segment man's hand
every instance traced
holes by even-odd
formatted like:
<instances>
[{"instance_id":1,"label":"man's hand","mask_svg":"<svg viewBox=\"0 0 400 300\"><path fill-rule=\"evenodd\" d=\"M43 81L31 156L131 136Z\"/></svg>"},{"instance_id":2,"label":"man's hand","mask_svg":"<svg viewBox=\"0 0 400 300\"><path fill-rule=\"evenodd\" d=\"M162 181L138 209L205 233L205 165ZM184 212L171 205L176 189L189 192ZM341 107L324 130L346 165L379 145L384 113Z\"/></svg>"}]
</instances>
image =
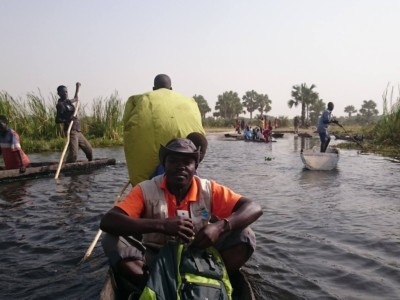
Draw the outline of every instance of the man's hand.
<instances>
[{"instance_id":1,"label":"man's hand","mask_svg":"<svg viewBox=\"0 0 400 300\"><path fill-rule=\"evenodd\" d=\"M25 166L21 166L20 169L20 173L25 173L26 169L26 167Z\"/></svg>"},{"instance_id":2,"label":"man's hand","mask_svg":"<svg viewBox=\"0 0 400 300\"><path fill-rule=\"evenodd\" d=\"M336 124L339 125L339 124L338 120L332 120L331 122Z\"/></svg>"},{"instance_id":3,"label":"man's hand","mask_svg":"<svg viewBox=\"0 0 400 300\"><path fill-rule=\"evenodd\" d=\"M220 222L215 222L217 223L212 223L207 225L200 230L196 235L194 240L191 245L191 247L199 248L204 249L213 245L216 243L222 232L223 228L223 226L221 226Z\"/></svg>"},{"instance_id":4,"label":"man's hand","mask_svg":"<svg viewBox=\"0 0 400 300\"><path fill-rule=\"evenodd\" d=\"M174 218L169 218L165 219L164 229L164 233L180 237L185 242L189 242L194 235L194 226L191 220L187 218L176 217Z\"/></svg>"}]
</instances>

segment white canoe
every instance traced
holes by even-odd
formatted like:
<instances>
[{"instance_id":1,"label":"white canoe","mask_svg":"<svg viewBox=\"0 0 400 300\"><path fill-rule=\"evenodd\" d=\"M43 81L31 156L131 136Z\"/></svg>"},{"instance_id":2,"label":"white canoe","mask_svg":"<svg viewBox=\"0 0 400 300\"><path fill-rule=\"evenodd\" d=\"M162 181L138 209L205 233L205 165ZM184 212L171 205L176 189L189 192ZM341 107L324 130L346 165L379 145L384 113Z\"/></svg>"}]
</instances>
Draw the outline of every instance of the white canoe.
<instances>
[{"instance_id":1,"label":"white canoe","mask_svg":"<svg viewBox=\"0 0 400 300\"><path fill-rule=\"evenodd\" d=\"M318 147L314 147L310 150L301 150L300 155L303 162L306 168L310 170L331 170L336 168L339 158L339 150L332 148L328 148L325 153L321 153Z\"/></svg>"}]
</instances>

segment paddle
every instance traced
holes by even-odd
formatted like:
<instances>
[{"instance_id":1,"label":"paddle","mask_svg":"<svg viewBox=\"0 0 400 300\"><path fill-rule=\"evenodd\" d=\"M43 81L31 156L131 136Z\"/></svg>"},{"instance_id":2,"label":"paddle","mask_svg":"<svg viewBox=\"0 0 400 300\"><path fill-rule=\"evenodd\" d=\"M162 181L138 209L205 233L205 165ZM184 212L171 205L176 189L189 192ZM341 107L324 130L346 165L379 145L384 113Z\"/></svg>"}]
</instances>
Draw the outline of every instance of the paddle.
<instances>
[{"instance_id":1,"label":"paddle","mask_svg":"<svg viewBox=\"0 0 400 300\"><path fill-rule=\"evenodd\" d=\"M73 123L73 119L72 119L69 125L67 133L67 141L63 150L58 167L57 171L55 175L55 179L58 179L59 174L62 166L64 157L69 145L70 139L70 134L72 127ZM75 111L73 117L76 117L79 107L79 101L78 97L79 91L81 85L78 81L76 84L76 87L74 99L76 99L77 104L76 105Z\"/></svg>"},{"instance_id":2,"label":"paddle","mask_svg":"<svg viewBox=\"0 0 400 300\"><path fill-rule=\"evenodd\" d=\"M84 256L79 263L80 264L84 262L91 254L98 241L100 237L102 232L101 229L99 229L93 241L86 252ZM130 183L130 181L128 181L123 187L117 195L114 201L114 205L116 205L124 192L129 185Z\"/></svg>"},{"instance_id":3,"label":"paddle","mask_svg":"<svg viewBox=\"0 0 400 300\"><path fill-rule=\"evenodd\" d=\"M335 123L342 128L346 134L350 136L355 143L357 143L364 151L364 147L352 136L354 135L349 134L343 126L344 125L342 125L338 123Z\"/></svg>"}]
</instances>

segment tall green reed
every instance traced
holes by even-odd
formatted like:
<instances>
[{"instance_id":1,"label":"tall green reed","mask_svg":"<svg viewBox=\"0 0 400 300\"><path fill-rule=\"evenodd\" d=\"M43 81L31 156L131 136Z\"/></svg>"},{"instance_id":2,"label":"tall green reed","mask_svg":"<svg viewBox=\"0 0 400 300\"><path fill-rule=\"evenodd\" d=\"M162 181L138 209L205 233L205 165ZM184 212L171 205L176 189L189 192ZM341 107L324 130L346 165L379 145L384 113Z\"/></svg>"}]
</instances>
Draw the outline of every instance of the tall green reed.
<instances>
[{"instance_id":1,"label":"tall green reed","mask_svg":"<svg viewBox=\"0 0 400 300\"><path fill-rule=\"evenodd\" d=\"M123 125L122 121L123 111L123 106L122 101L119 97L117 92L114 92L110 97L106 98L98 98L93 101L92 108L92 116L87 119L89 127L88 130L88 134L92 136L97 138L102 137L105 139L118 140L122 139L123 135Z\"/></svg>"},{"instance_id":2,"label":"tall green reed","mask_svg":"<svg viewBox=\"0 0 400 300\"><path fill-rule=\"evenodd\" d=\"M56 106L58 99L57 95L52 94L47 99L41 94L40 90L36 93L27 93L25 98L14 98L5 91L0 91L0 113L6 116L9 121L9 127L15 130L20 136L23 149L27 152L35 152L61 150L65 141L62 124L55 124ZM77 114L81 120L82 132L90 139L94 139L94 146L121 144L123 135L123 126L122 121L123 107L122 100L118 97L118 93L114 92L110 97L95 99L89 109L89 114L86 114L87 105L81 106Z\"/></svg>"},{"instance_id":3,"label":"tall green reed","mask_svg":"<svg viewBox=\"0 0 400 300\"><path fill-rule=\"evenodd\" d=\"M388 85L383 94L383 115L380 119L376 125L374 129L375 137L375 142L380 144L389 145L400 145L400 85L397 89L397 96L394 95L395 91L394 87L390 87Z\"/></svg>"}]
</instances>

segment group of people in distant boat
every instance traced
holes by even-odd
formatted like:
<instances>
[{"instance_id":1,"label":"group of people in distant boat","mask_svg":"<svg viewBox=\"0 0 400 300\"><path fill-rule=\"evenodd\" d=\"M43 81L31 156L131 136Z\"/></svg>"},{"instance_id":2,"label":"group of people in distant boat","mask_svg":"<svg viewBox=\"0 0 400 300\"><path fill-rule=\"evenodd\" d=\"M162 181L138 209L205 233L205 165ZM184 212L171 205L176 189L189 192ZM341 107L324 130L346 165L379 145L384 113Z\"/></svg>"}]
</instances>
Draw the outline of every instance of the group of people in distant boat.
<instances>
[{"instance_id":1,"label":"group of people in distant boat","mask_svg":"<svg viewBox=\"0 0 400 300\"><path fill-rule=\"evenodd\" d=\"M247 124L246 123L243 132L243 136L245 140L255 140L268 142L271 140L272 130L273 129L271 120L267 120L267 117L262 117L264 118L260 118L261 122L260 126L257 126L253 127Z\"/></svg>"},{"instance_id":2,"label":"group of people in distant boat","mask_svg":"<svg viewBox=\"0 0 400 300\"><path fill-rule=\"evenodd\" d=\"M246 125L243 135L245 140L255 140L269 142L271 138L272 130L270 127L263 129L257 126L253 128L249 125Z\"/></svg>"}]
</instances>

